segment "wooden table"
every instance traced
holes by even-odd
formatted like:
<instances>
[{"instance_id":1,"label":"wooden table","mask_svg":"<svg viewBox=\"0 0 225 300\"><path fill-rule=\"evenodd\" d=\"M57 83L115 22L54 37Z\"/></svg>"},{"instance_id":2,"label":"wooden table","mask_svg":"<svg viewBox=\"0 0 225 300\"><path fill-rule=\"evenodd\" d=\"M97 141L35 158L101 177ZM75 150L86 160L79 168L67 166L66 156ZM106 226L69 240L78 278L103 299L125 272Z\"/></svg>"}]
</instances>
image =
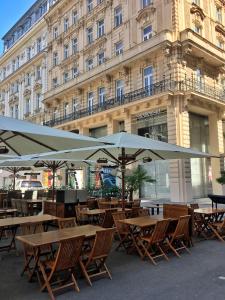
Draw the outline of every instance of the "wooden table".
<instances>
[{"instance_id":1,"label":"wooden table","mask_svg":"<svg viewBox=\"0 0 225 300\"><path fill-rule=\"evenodd\" d=\"M0 249L0 251L8 250L9 251L16 248L15 242L15 238L17 230L17 229L21 224L32 223L38 223L43 222L41 223L47 222L54 221L58 219L57 217L49 215L36 215L38 216L18 217L14 217L10 218L0 219L0 240L1 240L3 233L4 230L11 230L12 232L12 238L9 244L5 246L1 246Z\"/></svg>"},{"instance_id":2,"label":"wooden table","mask_svg":"<svg viewBox=\"0 0 225 300\"><path fill-rule=\"evenodd\" d=\"M0 216L3 215L4 216L11 215L15 215L16 214L18 210L13 208L12 209L8 209L7 208L3 209L0 209Z\"/></svg>"},{"instance_id":3,"label":"wooden table","mask_svg":"<svg viewBox=\"0 0 225 300\"><path fill-rule=\"evenodd\" d=\"M121 203L117 200L114 200L110 201L101 201L100 203L104 205L108 205L110 207L114 207L119 205Z\"/></svg>"},{"instance_id":4,"label":"wooden table","mask_svg":"<svg viewBox=\"0 0 225 300\"><path fill-rule=\"evenodd\" d=\"M139 245L140 236L142 235L143 231L147 229L148 228L154 227L159 220L163 220L164 219L157 216L154 217L150 216L142 216L144 217L139 217L126 219L118 221L129 226L132 239L133 243L133 246L137 251L141 258L143 258L143 254Z\"/></svg>"},{"instance_id":5,"label":"wooden table","mask_svg":"<svg viewBox=\"0 0 225 300\"><path fill-rule=\"evenodd\" d=\"M208 225L213 222L217 221L217 222L221 221L223 217L225 212L225 208L218 208L206 207L208 208L203 208L195 209L193 213L199 215L199 217L202 223L202 224L201 228L199 225L198 229L201 230L200 235L201 233L203 237L207 239L207 233L211 233L211 230L209 226Z\"/></svg>"}]
</instances>

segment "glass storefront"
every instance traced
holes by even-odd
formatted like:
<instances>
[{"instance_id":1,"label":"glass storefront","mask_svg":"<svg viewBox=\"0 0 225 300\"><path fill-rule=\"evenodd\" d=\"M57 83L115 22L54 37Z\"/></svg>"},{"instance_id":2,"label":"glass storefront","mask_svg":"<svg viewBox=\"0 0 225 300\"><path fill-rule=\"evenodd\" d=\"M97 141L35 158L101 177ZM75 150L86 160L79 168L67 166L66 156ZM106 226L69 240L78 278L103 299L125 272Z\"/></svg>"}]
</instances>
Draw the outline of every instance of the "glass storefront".
<instances>
[{"instance_id":1,"label":"glass storefront","mask_svg":"<svg viewBox=\"0 0 225 300\"><path fill-rule=\"evenodd\" d=\"M211 175L211 171L210 160L205 158L203 159L195 158L191 160L191 176L192 184L193 198L199 198L206 197L212 190ZM189 113L190 135L190 146L195 150L204 152L208 152L209 140L209 124L207 116L198 115L193 113Z\"/></svg>"},{"instance_id":2,"label":"glass storefront","mask_svg":"<svg viewBox=\"0 0 225 300\"><path fill-rule=\"evenodd\" d=\"M141 188L140 194L142 198L160 199L169 199L170 195L169 180L169 161L152 161L151 163L143 164L142 166L152 178L157 181L154 183L145 183ZM158 140L168 142L167 117L167 110L156 110L158 111L148 112L137 116L136 123L137 134L143 136Z\"/></svg>"}]
</instances>

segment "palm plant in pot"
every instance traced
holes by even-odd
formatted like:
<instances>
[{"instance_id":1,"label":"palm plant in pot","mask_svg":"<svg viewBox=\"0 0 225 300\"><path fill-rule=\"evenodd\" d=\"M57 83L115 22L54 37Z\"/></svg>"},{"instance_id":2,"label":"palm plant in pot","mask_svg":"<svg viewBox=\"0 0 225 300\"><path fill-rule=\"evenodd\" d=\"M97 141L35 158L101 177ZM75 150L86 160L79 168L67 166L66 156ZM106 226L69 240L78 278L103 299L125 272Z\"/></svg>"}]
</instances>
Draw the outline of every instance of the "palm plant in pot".
<instances>
[{"instance_id":1,"label":"palm plant in pot","mask_svg":"<svg viewBox=\"0 0 225 300\"><path fill-rule=\"evenodd\" d=\"M133 169L131 174L126 176L125 175L125 180L126 188L129 194L129 201L133 201L133 195L135 191L138 191L144 182L153 183L157 181L147 174L147 171L139 166L137 168Z\"/></svg>"},{"instance_id":2,"label":"palm plant in pot","mask_svg":"<svg viewBox=\"0 0 225 300\"><path fill-rule=\"evenodd\" d=\"M220 177L216 179L219 184L224 185L225 185L225 171L221 171L221 177Z\"/></svg>"}]
</instances>

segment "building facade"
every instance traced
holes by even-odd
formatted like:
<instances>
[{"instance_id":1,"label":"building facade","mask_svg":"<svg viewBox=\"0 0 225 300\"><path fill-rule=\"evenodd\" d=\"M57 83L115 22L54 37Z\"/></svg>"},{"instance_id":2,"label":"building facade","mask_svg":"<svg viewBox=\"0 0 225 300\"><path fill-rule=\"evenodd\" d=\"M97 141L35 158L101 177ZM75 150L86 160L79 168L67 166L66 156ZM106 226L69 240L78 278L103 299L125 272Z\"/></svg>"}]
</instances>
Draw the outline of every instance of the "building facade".
<instances>
[{"instance_id":1,"label":"building facade","mask_svg":"<svg viewBox=\"0 0 225 300\"><path fill-rule=\"evenodd\" d=\"M224 153L223 121L225 108L225 53L224 49L225 35L225 2L221 0L137 0L61 0L51 4L41 20L0 58L0 71L4 75L8 65L22 48L21 43L24 39L24 51L29 47L25 41L34 43L40 34L45 41L45 46L34 62L25 66L23 74L17 77L20 73L16 71L0 82L0 91L4 98L1 103L1 112L12 116L10 92L11 84L22 79L19 107L21 112L18 117L86 135L98 137L123 130L202 151L208 151L217 154ZM217 184L216 179L219 175L223 166L219 159L213 157L211 161L204 159L195 159L184 161L157 162L144 166L152 176L157 179L156 185L142 187L142 197L170 198L174 201L183 201L206 196L208 192L222 193L221 186ZM40 62L42 67L41 82L39 88L41 109L35 110L36 87L35 72ZM31 104L30 113L26 114L28 92L25 87L26 75L29 71L34 76L31 91Z\"/></svg>"}]
</instances>

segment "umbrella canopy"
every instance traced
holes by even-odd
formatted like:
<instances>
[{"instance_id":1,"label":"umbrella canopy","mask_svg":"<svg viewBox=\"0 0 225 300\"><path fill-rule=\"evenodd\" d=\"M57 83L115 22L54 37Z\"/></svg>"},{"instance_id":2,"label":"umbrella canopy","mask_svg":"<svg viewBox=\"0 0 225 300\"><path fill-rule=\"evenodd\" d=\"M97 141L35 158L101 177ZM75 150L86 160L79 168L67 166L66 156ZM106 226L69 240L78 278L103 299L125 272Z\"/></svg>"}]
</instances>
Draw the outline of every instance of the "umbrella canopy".
<instances>
[{"instance_id":1,"label":"umbrella canopy","mask_svg":"<svg viewBox=\"0 0 225 300\"><path fill-rule=\"evenodd\" d=\"M18 156L35 153L39 153L51 151L56 151L66 149L70 149L101 145L102 143L96 139L81 135L61 130L51 128L46 126L38 125L29 122L23 121L8 117L0 116L0 154L7 153L11 155Z\"/></svg>"},{"instance_id":2,"label":"umbrella canopy","mask_svg":"<svg viewBox=\"0 0 225 300\"><path fill-rule=\"evenodd\" d=\"M112 143L115 145L107 145L99 147L92 147L80 149L74 149L43 154L39 155L44 159L52 158L56 159L61 156L66 159L70 159L75 158L80 160L83 159L87 160L90 159L97 160L97 162L106 162L106 159L115 163L121 167L122 191L123 209L125 202L125 170L127 165L142 158L144 162L149 162L152 160L181 159L190 158L196 158L211 157L211 155L190 149L147 138L132 134L123 132L104 137L99 139L101 142L108 143Z\"/></svg>"}]
</instances>

